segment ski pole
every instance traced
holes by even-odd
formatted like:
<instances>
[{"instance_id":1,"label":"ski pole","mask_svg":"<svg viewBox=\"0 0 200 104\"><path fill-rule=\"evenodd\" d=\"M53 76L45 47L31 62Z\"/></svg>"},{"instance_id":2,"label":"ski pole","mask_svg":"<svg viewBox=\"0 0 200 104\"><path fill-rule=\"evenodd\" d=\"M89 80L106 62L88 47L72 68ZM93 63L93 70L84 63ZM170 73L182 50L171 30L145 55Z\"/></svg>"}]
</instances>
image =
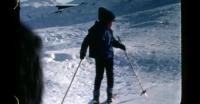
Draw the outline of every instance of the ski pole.
<instances>
[{"instance_id":1,"label":"ski pole","mask_svg":"<svg viewBox=\"0 0 200 104\"><path fill-rule=\"evenodd\" d=\"M128 62L131 67L132 68L137 80L138 80L140 87L142 90L141 94L140 94L142 97L143 93L147 98L146 90L143 88L141 83L138 77L138 76L134 70L133 66L130 60L126 51L124 51L124 53L127 58ZM118 35L118 40L121 44L122 43L120 37Z\"/></svg>"},{"instance_id":2,"label":"ski pole","mask_svg":"<svg viewBox=\"0 0 200 104\"><path fill-rule=\"evenodd\" d=\"M62 100L61 104L63 104L65 98L67 94L68 93L73 81L78 70L81 64L82 60L80 60L79 64L74 74L69 86Z\"/></svg>"}]
</instances>

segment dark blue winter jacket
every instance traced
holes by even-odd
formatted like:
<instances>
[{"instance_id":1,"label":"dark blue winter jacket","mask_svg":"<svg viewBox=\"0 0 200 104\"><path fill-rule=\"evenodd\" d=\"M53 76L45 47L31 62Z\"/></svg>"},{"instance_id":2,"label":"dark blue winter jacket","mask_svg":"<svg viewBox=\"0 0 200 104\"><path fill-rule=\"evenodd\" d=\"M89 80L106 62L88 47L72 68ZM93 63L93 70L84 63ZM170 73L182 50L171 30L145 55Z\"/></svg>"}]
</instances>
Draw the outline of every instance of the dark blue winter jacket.
<instances>
[{"instance_id":1,"label":"dark blue winter jacket","mask_svg":"<svg viewBox=\"0 0 200 104\"><path fill-rule=\"evenodd\" d=\"M96 58L113 58L114 56L113 47L119 48L124 47L125 47L124 45L119 43L113 36L113 31L101 23L97 21L96 21L94 25L89 29L88 34L85 38L82 44L80 54L81 57L85 57L88 46L89 46L89 57Z\"/></svg>"}]
</instances>

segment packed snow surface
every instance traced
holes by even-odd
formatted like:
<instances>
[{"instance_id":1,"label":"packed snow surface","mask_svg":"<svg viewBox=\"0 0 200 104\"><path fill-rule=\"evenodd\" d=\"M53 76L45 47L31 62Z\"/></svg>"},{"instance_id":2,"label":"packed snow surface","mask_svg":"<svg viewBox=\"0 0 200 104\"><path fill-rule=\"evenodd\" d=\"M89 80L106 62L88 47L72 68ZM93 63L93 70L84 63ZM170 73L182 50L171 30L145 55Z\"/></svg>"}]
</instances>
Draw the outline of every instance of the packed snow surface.
<instances>
[{"instance_id":1,"label":"packed snow surface","mask_svg":"<svg viewBox=\"0 0 200 104\"><path fill-rule=\"evenodd\" d=\"M107 8L115 13L117 18L112 27L115 37L119 36L124 44L126 45L128 55L134 66L134 70L138 76L142 85L147 91L148 97L140 96L141 89L132 68L129 65L123 51L119 49L114 50L115 55L114 60L114 76L115 80L114 85L115 104L179 104L181 97L181 8L180 1L176 0L21 0L21 20L37 34L43 39L42 59L42 63L44 74L44 81L45 87L43 97L43 104L60 104L67 89L74 73L80 61L79 56L80 48L81 44L89 29L97 19L98 7L102 6ZM64 104L87 104L91 101L95 75L95 63L94 59L89 58L88 54L82 62L68 94L65 99ZM102 103L106 98L106 78L105 76L102 82L100 100ZM55 12L59 10L54 6L59 5L67 5L69 4L78 4L77 6L66 8L60 12Z\"/></svg>"}]
</instances>

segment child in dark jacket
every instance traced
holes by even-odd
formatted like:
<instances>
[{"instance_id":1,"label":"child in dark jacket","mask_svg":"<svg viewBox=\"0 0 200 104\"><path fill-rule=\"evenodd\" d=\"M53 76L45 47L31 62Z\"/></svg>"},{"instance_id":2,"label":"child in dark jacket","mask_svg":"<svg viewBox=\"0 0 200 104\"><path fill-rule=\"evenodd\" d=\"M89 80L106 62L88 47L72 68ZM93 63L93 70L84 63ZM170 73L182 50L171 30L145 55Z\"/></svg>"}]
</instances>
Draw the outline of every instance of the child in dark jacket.
<instances>
[{"instance_id":1,"label":"child in dark jacket","mask_svg":"<svg viewBox=\"0 0 200 104\"><path fill-rule=\"evenodd\" d=\"M96 67L96 73L94 89L93 94L93 100L94 104L98 104L99 103L100 89L101 82L103 78L104 71L104 67L106 69L107 81L107 101L108 103L112 102L112 92L114 80L113 73L113 58L114 56L113 47L117 48L121 48L122 50L126 50L125 46L116 40L115 39L113 36L113 31L111 30L112 22L114 21L115 17L113 13L108 10L104 8L100 7L98 11L98 17L99 21L96 21L94 25L90 28L88 34L85 38L82 44L80 52L80 57L81 61L85 57L88 46L89 46L89 55L90 57L95 59Z\"/></svg>"}]
</instances>

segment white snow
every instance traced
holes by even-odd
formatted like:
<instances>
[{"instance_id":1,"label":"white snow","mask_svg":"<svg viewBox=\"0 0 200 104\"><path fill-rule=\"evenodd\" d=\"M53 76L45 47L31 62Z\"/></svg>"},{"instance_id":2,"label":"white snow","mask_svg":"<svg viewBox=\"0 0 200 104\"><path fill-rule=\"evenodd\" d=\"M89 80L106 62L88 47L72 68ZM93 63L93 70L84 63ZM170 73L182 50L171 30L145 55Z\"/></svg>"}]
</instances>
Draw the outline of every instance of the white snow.
<instances>
[{"instance_id":1,"label":"white snow","mask_svg":"<svg viewBox=\"0 0 200 104\"><path fill-rule=\"evenodd\" d=\"M181 97L181 11L180 7L181 7L180 1L174 0L104 0L76 0L70 1L67 3L81 4L77 6L65 9L60 13L55 13L56 10L55 5L61 3L65 4L64 0L25 0L21 1L21 13L22 21L28 26L33 29L35 33L39 35L43 40L42 59L44 74L45 91L43 97L43 104L60 104L80 60L79 57L79 53L81 44L88 31L87 31L94 23L97 17L98 7L103 6L113 11L117 16L117 18L113 25L114 36L120 36L122 41L127 46L127 52L134 64L134 70L136 71L143 86L147 91L148 97L140 96L141 90L132 70L127 61L123 51L119 49L115 49L114 69L115 79L114 94L117 94L115 103L120 104L179 104ZM95 75L95 64L94 59L92 59L87 56L83 61L78 72L71 88L67 96L66 96L64 104L88 104L92 98L92 94ZM103 102L106 98L106 77L103 78L101 89L101 94L100 101Z\"/></svg>"}]
</instances>

